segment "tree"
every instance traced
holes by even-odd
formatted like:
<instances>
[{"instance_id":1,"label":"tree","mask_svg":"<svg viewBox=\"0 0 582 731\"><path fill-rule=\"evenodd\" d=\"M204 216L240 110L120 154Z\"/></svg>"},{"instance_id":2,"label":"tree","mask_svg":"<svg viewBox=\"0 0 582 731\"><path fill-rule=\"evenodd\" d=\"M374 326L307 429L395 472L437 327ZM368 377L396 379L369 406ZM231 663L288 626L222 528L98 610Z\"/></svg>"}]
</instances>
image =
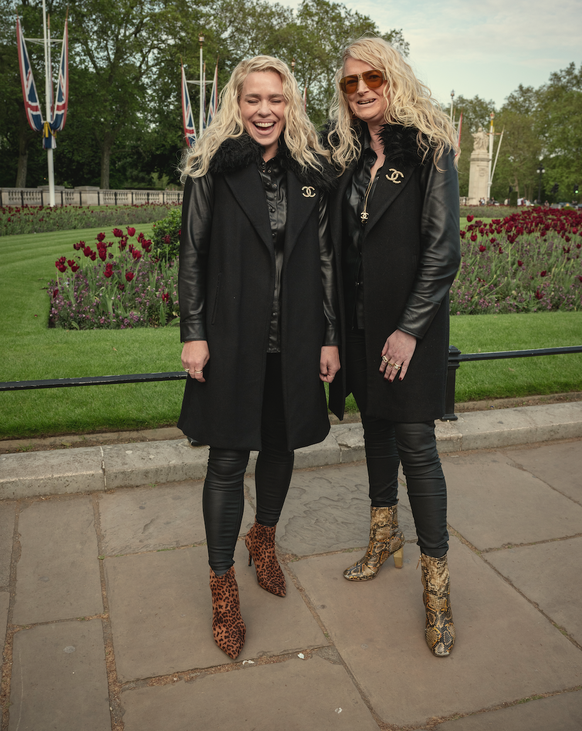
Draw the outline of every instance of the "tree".
<instances>
[{"instance_id":1,"label":"tree","mask_svg":"<svg viewBox=\"0 0 582 731\"><path fill-rule=\"evenodd\" d=\"M549 82L539 89L538 111L536 117L536 129L542 141L547 183L548 187L557 183L560 187L560 200L573 200L575 184L582 184L582 66L577 70L575 64L571 63L567 68L551 74Z\"/></svg>"},{"instance_id":2,"label":"tree","mask_svg":"<svg viewBox=\"0 0 582 731\"><path fill-rule=\"evenodd\" d=\"M537 170L539 166L542 153L542 141L536 129L536 118L538 103L538 94L534 88L520 85L517 90L509 95L496 119L497 133L504 129L504 134L494 178L493 195L502 199L508 196L509 185L517 192L518 196L533 200L537 197L539 180Z\"/></svg>"}]
</instances>

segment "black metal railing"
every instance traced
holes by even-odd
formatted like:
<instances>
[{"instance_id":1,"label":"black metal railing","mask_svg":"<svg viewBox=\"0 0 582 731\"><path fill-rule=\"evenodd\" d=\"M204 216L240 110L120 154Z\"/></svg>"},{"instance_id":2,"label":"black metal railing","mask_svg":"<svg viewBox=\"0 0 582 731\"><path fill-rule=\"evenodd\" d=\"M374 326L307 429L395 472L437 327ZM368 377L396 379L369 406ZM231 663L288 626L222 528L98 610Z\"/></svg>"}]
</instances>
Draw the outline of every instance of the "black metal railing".
<instances>
[{"instance_id":1,"label":"black metal railing","mask_svg":"<svg viewBox=\"0 0 582 731\"><path fill-rule=\"evenodd\" d=\"M174 372L83 377L24 381L0 382L0 391L7 391L11 392L27 390L117 384L128 384L185 380L188 375L185 371ZM445 415L441 417L441 421L450 421L459 419L455 413L455 401L456 373L461 363L466 362L550 355L561 355L571 353L582 353L582 345L537 349L463 354L459 349L451 345L449 351L445 406Z\"/></svg>"},{"instance_id":2,"label":"black metal railing","mask_svg":"<svg viewBox=\"0 0 582 731\"><path fill-rule=\"evenodd\" d=\"M445 406L445 415L441 417L441 421L451 421L459 419L455 413L455 402L456 372L462 362L466 362L515 358L550 355L559 355L571 353L582 353L582 346L569 346L537 349L463 354L456 346L449 345L449 351Z\"/></svg>"}]
</instances>

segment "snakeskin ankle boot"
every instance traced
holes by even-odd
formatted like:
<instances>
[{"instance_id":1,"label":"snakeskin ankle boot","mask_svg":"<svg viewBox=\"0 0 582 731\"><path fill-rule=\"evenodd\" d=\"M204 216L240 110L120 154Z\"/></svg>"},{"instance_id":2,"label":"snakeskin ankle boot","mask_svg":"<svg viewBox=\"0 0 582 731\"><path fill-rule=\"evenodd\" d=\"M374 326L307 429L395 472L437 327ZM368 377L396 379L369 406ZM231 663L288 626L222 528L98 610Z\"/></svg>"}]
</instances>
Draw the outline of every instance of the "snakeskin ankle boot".
<instances>
[{"instance_id":1,"label":"snakeskin ankle boot","mask_svg":"<svg viewBox=\"0 0 582 731\"><path fill-rule=\"evenodd\" d=\"M421 553L422 583L424 588L423 597L426 613L426 623L425 636L428 647L436 657L447 657L452 650L455 642L455 630L450 603L450 579L447 559L446 555L441 558L433 558Z\"/></svg>"},{"instance_id":2,"label":"snakeskin ankle boot","mask_svg":"<svg viewBox=\"0 0 582 731\"><path fill-rule=\"evenodd\" d=\"M344 571L343 577L351 581L364 581L372 579L376 576L380 568L389 556L393 555L396 568L402 568L403 562L403 546L405 541L403 532L398 528L397 505L389 507L372 507L369 540L368 547L364 557Z\"/></svg>"},{"instance_id":3,"label":"snakeskin ankle boot","mask_svg":"<svg viewBox=\"0 0 582 731\"><path fill-rule=\"evenodd\" d=\"M219 648L227 654L233 661L240 653L244 644L246 633L246 628L240 612L240 602L234 567L232 565L225 574L218 577L210 567L210 586L212 597L213 620L212 624L214 639Z\"/></svg>"},{"instance_id":4,"label":"snakeskin ankle boot","mask_svg":"<svg viewBox=\"0 0 582 731\"><path fill-rule=\"evenodd\" d=\"M275 536L276 526L269 527L261 525L256 521L245 538L245 545L249 552L249 561L247 565L251 566L253 559L255 563L257 581L261 587L272 594L282 597L286 597L286 581L277 559L275 551Z\"/></svg>"}]
</instances>

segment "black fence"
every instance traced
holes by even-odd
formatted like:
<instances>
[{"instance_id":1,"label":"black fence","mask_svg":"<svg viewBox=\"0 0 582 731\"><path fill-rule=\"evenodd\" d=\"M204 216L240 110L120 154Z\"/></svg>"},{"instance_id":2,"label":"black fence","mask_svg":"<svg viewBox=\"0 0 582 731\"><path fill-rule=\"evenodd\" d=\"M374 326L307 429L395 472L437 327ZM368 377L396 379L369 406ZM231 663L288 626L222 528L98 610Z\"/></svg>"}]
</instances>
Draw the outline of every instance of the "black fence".
<instances>
[{"instance_id":1,"label":"black fence","mask_svg":"<svg viewBox=\"0 0 582 731\"><path fill-rule=\"evenodd\" d=\"M186 380L187 374L184 370L176 372L100 376L24 381L0 382L0 391L17 391L56 388L118 384L124 384ZM449 346L448 371L446 391L445 414L440 420L445 421L450 421L459 419L455 413L455 399L456 373L461 363L466 362L553 355L561 355L571 353L582 353L582 345L561 347L526 350L463 354L456 346Z\"/></svg>"}]
</instances>

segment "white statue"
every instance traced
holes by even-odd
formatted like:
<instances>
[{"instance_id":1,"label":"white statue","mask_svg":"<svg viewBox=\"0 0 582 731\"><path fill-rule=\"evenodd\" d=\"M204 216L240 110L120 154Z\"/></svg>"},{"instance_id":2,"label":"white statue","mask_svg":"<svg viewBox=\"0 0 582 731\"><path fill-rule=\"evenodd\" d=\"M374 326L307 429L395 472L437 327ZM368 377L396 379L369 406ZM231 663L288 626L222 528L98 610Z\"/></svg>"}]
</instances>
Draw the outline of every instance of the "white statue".
<instances>
[{"instance_id":1,"label":"white statue","mask_svg":"<svg viewBox=\"0 0 582 731\"><path fill-rule=\"evenodd\" d=\"M479 150L487 151L488 145L488 139L489 135L483 131L482 127L480 126L477 132L472 134L474 141L474 146L473 151L481 151Z\"/></svg>"}]
</instances>

